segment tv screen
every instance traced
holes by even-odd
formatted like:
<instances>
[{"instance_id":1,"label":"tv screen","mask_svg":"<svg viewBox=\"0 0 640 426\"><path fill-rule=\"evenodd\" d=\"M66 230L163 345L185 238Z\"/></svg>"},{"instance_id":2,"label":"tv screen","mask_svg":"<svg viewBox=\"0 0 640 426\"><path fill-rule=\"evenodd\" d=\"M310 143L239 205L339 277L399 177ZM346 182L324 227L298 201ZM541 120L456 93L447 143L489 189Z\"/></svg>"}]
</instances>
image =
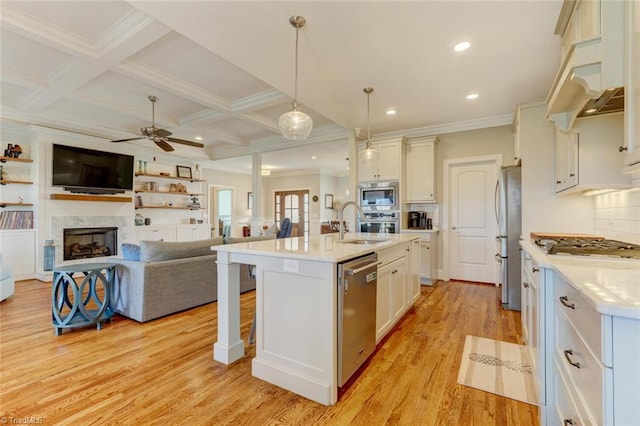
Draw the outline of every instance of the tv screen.
<instances>
[{"instance_id":1,"label":"tv screen","mask_svg":"<svg viewBox=\"0 0 640 426\"><path fill-rule=\"evenodd\" d=\"M90 189L118 192L133 189L133 174L134 156L54 144L53 151L52 185L68 187L71 191L78 188L78 192L99 192Z\"/></svg>"}]
</instances>

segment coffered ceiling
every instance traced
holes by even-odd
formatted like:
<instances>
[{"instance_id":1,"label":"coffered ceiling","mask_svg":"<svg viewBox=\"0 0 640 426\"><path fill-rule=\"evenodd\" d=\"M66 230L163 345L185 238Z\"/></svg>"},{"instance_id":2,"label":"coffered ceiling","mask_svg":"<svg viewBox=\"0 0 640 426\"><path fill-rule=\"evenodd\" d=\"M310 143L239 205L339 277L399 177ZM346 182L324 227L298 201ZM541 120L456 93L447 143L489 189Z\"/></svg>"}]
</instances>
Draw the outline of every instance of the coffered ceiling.
<instances>
[{"instance_id":1,"label":"coffered ceiling","mask_svg":"<svg viewBox=\"0 0 640 426\"><path fill-rule=\"evenodd\" d=\"M173 137L190 140L201 136L205 149L176 146L176 154L206 160L223 160L212 164L248 173L251 153L264 153L262 162L276 171L308 169L336 175L346 173L347 132L366 125L366 85L376 88L371 97L371 134L433 134L509 123L517 103L545 97L559 63L559 40L552 34L562 1L513 1L340 2L152 1L131 2L59 1L1 1L0 6L0 32L2 52L0 56L2 123L16 125L36 124L101 137L107 141L138 136L140 128L151 125L150 95L158 96L155 125L173 132ZM289 109L293 97L295 31L287 21L294 14L305 16L308 24L300 30L299 97L303 110L312 116L315 127L307 141L288 141L280 136L277 126L278 116ZM464 52L453 52L454 43L467 39L472 47ZM157 149L149 139L126 143ZM469 102L464 97L474 91L480 96ZM389 107L397 110L395 117L384 114Z\"/></svg>"}]
</instances>

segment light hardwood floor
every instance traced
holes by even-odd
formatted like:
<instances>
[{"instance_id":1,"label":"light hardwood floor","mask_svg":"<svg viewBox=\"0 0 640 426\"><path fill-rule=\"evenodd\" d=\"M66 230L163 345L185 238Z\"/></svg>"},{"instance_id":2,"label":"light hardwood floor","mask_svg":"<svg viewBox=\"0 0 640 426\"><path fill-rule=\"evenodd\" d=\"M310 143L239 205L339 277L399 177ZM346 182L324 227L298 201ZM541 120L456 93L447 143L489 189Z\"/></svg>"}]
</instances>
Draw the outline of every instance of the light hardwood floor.
<instances>
[{"instance_id":1,"label":"light hardwood floor","mask_svg":"<svg viewBox=\"0 0 640 426\"><path fill-rule=\"evenodd\" d=\"M44 424L77 425L146 425L150 424L229 425L524 425L538 425L537 407L460 385L456 381L465 335L470 334L520 344L520 313L500 309L498 288L490 285L455 282L439 282L433 287L423 287L414 309L408 313L365 365L359 377L344 391L336 405L326 407L252 377L250 371L254 348L249 346L247 356L229 367L212 361L212 348L217 332L217 304L213 303L143 324L116 315L100 332L93 328L76 329L55 337L51 321L51 284L37 281L16 282L16 294L0 304L0 415L18 419L35 418ZM254 291L241 295L243 338L248 338L255 300Z\"/></svg>"}]
</instances>

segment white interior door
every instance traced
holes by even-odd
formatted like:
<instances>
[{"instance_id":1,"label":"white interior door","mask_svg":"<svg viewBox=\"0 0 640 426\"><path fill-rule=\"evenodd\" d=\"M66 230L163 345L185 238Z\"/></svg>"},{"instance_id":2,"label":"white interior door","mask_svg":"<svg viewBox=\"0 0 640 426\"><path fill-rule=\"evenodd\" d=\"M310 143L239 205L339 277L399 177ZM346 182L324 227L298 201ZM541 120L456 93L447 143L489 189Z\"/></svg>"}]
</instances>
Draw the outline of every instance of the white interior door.
<instances>
[{"instance_id":1,"label":"white interior door","mask_svg":"<svg viewBox=\"0 0 640 426\"><path fill-rule=\"evenodd\" d=\"M449 275L451 279L479 282L497 283L495 260L495 243L494 239L497 234L497 227L494 211L494 191L498 173L498 165L496 157L483 160L457 161L448 163L448 245Z\"/></svg>"}]
</instances>

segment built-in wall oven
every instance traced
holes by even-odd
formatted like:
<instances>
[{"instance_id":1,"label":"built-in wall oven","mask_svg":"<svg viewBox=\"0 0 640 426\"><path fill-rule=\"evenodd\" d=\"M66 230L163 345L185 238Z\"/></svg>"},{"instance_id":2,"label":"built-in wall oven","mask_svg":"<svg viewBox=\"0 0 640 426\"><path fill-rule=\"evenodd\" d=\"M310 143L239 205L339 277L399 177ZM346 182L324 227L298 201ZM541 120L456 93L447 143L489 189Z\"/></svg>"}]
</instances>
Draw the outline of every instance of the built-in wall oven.
<instances>
[{"instance_id":1,"label":"built-in wall oven","mask_svg":"<svg viewBox=\"0 0 640 426\"><path fill-rule=\"evenodd\" d=\"M359 204L364 212L371 211L395 211L399 210L399 189L398 181L387 181L383 182L377 182L359 183Z\"/></svg>"},{"instance_id":2,"label":"built-in wall oven","mask_svg":"<svg viewBox=\"0 0 640 426\"><path fill-rule=\"evenodd\" d=\"M400 233L400 221L399 212L395 211L377 211L373 212L364 212L364 218L359 218L358 225L359 232L368 233Z\"/></svg>"}]
</instances>

